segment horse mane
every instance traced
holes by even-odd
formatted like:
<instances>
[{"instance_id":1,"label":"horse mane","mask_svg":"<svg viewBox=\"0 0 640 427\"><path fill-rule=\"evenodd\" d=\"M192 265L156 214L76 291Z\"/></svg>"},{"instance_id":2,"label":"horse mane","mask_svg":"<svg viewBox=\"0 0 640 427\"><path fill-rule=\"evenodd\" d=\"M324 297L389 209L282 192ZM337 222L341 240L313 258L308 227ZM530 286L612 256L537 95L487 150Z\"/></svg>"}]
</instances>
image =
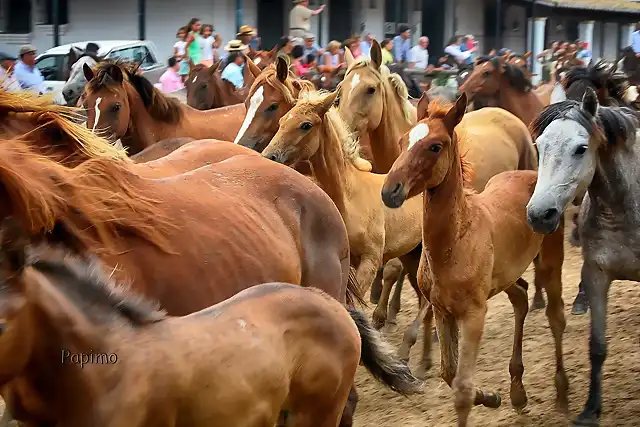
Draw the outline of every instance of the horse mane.
<instances>
[{"instance_id":1,"label":"horse mane","mask_svg":"<svg viewBox=\"0 0 640 427\"><path fill-rule=\"evenodd\" d=\"M636 137L636 130L638 126L638 118L632 109L625 107L613 107L599 106L595 120L597 128L593 126L593 118L583 110L580 102L572 100L567 100L547 106L536 119L533 120L530 125L530 130L534 139L538 138L553 121L561 119L571 120L576 122L586 129L591 136L595 135L597 130L601 132L603 137L611 146L621 139L625 141Z\"/></svg>"},{"instance_id":2,"label":"horse mane","mask_svg":"<svg viewBox=\"0 0 640 427\"><path fill-rule=\"evenodd\" d=\"M107 273L99 259L94 254L84 259L74 255L66 248L52 246L47 243L27 246L25 267L30 267L46 275L52 275L65 279L51 282L61 287L61 291L74 302L79 309L89 318L96 319L100 314L96 307L104 308L109 313L125 319L133 325L138 326L157 322L166 318L166 312L160 310L159 304L148 300L140 295L133 293L128 286L119 284L113 279L113 271Z\"/></svg>"},{"instance_id":3,"label":"horse mane","mask_svg":"<svg viewBox=\"0 0 640 427\"><path fill-rule=\"evenodd\" d=\"M464 141L467 136L466 132L458 126L454 132L454 139L453 141L455 153L457 153L460 160L460 164L462 175L463 185L469 188L475 177L475 172L471 162L466 159L466 153L461 153L460 151L461 141ZM443 120L454 104L443 99L437 99L429 103L427 112L428 114L428 118L438 119Z\"/></svg>"},{"instance_id":4,"label":"horse mane","mask_svg":"<svg viewBox=\"0 0 640 427\"><path fill-rule=\"evenodd\" d=\"M53 124L76 143L81 151L89 158L101 157L130 162L125 149L116 147L108 141L93 133L87 128L79 123L82 117L78 108L52 104L50 97L42 97L29 92L16 92L0 91L0 112L7 114L14 114L16 118L22 117L18 113L27 113L29 119L39 124L34 130ZM23 135L21 139L29 140L30 132ZM13 137L5 132L5 137Z\"/></svg>"},{"instance_id":5,"label":"horse mane","mask_svg":"<svg viewBox=\"0 0 640 427\"><path fill-rule=\"evenodd\" d=\"M592 86L597 92L605 87L609 95L608 99L598 100L606 105L626 104L625 100L625 94L629 86L628 77L624 72L620 71L610 72L611 64L601 58L597 63L584 67L575 67L568 70L563 81L563 85L570 99L580 101L588 86Z\"/></svg>"},{"instance_id":6,"label":"horse mane","mask_svg":"<svg viewBox=\"0 0 640 427\"><path fill-rule=\"evenodd\" d=\"M85 91L90 94L104 88L111 91L115 91L122 86L109 77L109 70L113 67L118 67L122 72L125 82L129 83L135 90L141 99L148 113L156 120L169 124L176 124L184 117L184 110L180 101L176 98L165 96L161 91L157 89L144 77L136 74L137 65L118 59L109 59L99 62L94 68L95 77L87 83ZM127 90L127 84L125 83L125 90Z\"/></svg>"},{"instance_id":7,"label":"horse mane","mask_svg":"<svg viewBox=\"0 0 640 427\"><path fill-rule=\"evenodd\" d=\"M51 237L69 239L81 250L103 248L109 253L115 253L124 248L122 237L134 235L147 241L166 253L172 253L167 234L176 228L158 206L160 202L148 196L138 189L141 178L131 172L127 164L103 158L92 158L73 168L69 168L35 152L25 144L15 140L0 142L0 187L7 202L8 213L17 218L24 229L34 236L52 232ZM63 236L56 236L57 231L65 231Z\"/></svg>"},{"instance_id":8,"label":"horse mane","mask_svg":"<svg viewBox=\"0 0 640 427\"><path fill-rule=\"evenodd\" d=\"M272 87L281 93L282 93L286 103L293 106L296 102L295 93L304 90L311 91L316 89L312 82L306 80L298 79L290 72L288 77L283 84L278 78L276 64L271 64L262 71L255 79L246 98L250 99L258 88L266 84ZM294 85L294 81L299 87L298 89Z\"/></svg>"},{"instance_id":9,"label":"horse mane","mask_svg":"<svg viewBox=\"0 0 640 427\"><path fill-rule=\"evenodd\" d=\"M502 64L499 56L484 55L477 58L477 66L490 61L496 70L502 69L505 77L510 86L517 91L525 93L530 92L533 88L533 84L531 80L528 76L525 69L506 62Z\"/></svg>"},{"instance_id":10,"label":"horse mane","mask_svg":"<svg viewBox=\"0 0 640 427\"><path fill-rule=\"evenodd\" d=\"M407 122L412 123L415 116L415 110L409 101L408 89L401 76L396 73L392 73L386 65L382 65L379 70L371 66L370 67L371 61L369 58L360 58L350 65L344 76L349 74L351 71L359 69L367 69L373 73L384 85L388 84L391 93L395 94L400 103L403 116Z\"/></svg>"}]
</instances>

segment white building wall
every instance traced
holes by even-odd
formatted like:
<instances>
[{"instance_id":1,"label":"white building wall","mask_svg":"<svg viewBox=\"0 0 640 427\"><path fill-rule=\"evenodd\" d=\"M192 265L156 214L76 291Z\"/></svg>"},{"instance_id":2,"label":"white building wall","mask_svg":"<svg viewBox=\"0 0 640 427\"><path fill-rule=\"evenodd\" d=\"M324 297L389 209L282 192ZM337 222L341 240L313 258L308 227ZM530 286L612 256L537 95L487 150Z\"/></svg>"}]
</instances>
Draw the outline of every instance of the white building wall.
<instances>
[{"instance_id":1,"label":"white building wall","mask_svg":"<svg viewBox=\"0 0 640 427\"><path fill-rule=\"evenodd\" d=\"M457 24L456 33L459 35L470 34L474 35L479 44L479 51L484 52L486 48L484 29L485 27L484 2L476 0L456 0L456 14ZM448 40L454 34L449 34L445 39L445 45Z\"/></svg>"},{"instance_id":2,"label":"white building wall","mask_svg":"<svg viewBox=\"0 0 640 427\"><path fill-rule=\"evenodd\" d=\"M604 57L609 60L615 60L619 57L618 40L618 23L612 22L604 23L605 38L604 49Z\"/></svg>"},{"instance_id":3,"label":"white building wall","mask_svg":"<svg viewBox=\"0 0 640 427\"><path fill-rule=\"evenodd\" d=\"M365 28L364 32L374 34L379 42L383 40L385 35L384 26L384 0L363 0L361 13L362 21L364 22Z\"/></svg>"},{"instance_id":4,"label":"white building wall","mask_svg":"<svg viewBox=\"0 0 640 427\"><path fill-rule=\"evenodd\" d=\"M594 23L593 38L593 42L592 51L593 59L596 60L602 56L601 49L602 49L601 36L602 31L604 26L602 22L597 21Z\"/></svg>"}]
</instances>

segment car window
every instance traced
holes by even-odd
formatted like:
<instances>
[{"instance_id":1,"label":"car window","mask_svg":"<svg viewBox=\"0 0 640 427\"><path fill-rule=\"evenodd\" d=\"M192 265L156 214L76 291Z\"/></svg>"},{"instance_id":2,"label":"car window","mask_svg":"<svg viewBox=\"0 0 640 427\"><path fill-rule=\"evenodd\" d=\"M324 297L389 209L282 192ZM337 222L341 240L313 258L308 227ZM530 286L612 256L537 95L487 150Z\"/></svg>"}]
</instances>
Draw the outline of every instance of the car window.
<instances>
[{"instance_id":1,"label":"car window","mask_svg":"<svg viewBox=\"0 0 640 427\"><path fill-rule=\"evenodd\" d=\"M142 69L146 69L156 64L152 55L149 51L146 46L135 46L133 47L111 51L107 56L109 58L117 58L132 62L138 63L144 60L142 65Z\"/></svg>"},{"instance_id":2,"label":"car window","mask_svg":"<svg viewBox=\"0 0 640 427\"><path fill-rule=\"evenodd\" d=\"M45 79L49 81L59 81L63 80L62 73L61 64L66 57L59 55L54 56L48 56L40 59L36 64Z\"/></svg>"}]
</instances>

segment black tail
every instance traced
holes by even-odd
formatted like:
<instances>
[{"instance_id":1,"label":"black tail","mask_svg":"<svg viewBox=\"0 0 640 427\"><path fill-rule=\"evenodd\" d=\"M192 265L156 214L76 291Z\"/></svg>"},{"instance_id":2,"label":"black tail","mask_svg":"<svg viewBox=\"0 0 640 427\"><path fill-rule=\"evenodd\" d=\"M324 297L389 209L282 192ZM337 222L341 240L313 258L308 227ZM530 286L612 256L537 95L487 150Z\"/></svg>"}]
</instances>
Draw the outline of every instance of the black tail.
<instances>
[{"instance_id":1,"label":"black tail","mask_svg":"<svg viewBox=\"0 0 640 427\"><path fill-rule=\"evenodd\" d=\"M388 344L384 342L380 334L372 325L364 313L358 311L352 308L347 308L352 318L356 324L361 338L361 362L372 375L379 381L400 394L407 395L421 393L423 384L420 380L413 376L407 364L398 358Z\"/></svg>"}]
</instances>

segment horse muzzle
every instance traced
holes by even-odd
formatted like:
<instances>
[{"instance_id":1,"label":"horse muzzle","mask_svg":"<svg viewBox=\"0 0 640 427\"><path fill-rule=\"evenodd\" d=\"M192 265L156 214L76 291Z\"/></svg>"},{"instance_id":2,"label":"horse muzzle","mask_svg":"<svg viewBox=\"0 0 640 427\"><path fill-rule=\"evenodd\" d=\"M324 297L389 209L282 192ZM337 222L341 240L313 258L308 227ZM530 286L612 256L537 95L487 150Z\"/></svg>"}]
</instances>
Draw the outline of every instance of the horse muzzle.
<instances>
[{"instance_id":1,"label":"horse muzzle","mask_svg":"<svg viewBox=\"0 0 640 427\"><path fill-rule=\"evenodd\" d=\"M555 207L543 208L527 207L527 221L536 233L551 234L556 230L560 224L563 212Z\"/></svg>"},{"instance_id":2,"label":"horse muzzle","mask_svg":"<svg viewBox=\"0 0 640 427\"><path fill-rule=\"evenodd\" d=\"M382 190L381 195L383 202L387 207L392 208L400 208L403 204L406 199L407 193L403 184L399 182L394 183L386 184L385 185Z\"/></svg>"}]
</instances>

